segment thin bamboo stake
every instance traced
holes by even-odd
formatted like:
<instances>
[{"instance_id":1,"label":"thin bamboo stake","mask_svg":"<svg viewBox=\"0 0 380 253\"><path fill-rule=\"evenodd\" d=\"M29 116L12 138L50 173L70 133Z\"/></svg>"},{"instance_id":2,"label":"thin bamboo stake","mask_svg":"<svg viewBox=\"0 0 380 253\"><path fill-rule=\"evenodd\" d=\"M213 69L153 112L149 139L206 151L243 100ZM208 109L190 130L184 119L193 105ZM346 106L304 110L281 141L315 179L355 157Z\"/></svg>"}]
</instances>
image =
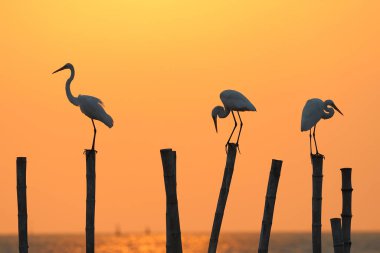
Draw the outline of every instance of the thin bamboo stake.
<instances>
[{"instance_id":1,"label":"thin bamboo stake","mask_svg":"<svg viewBox=\"0 0 380 253\"><path fill-rule=\"evenodd\" d=\"M334 249L334 253L344 253L344 246L342 229L341 224L341 219L339 218L332 218L330 220L332 232L333 241Z\"/></svg>"},{"instance_id":2,"label":"thin bamboo stake","mask_svg":"<svg viewBox=\"0 0 380 253\"><path fill-rule=\"evenodd\" d=\"M26 183L26 157L17 157L16 164L17 169L16 174L17 172L17 189L18 211L18 225L19 247L19 253L28 253L28 241L27 218L27 206Z\"/></svg>"},{"instance_id":3,"label":"thin bamboo stake","mask_svg":"<svg viewBox=\"0 0 380 253\"><path fill-rule=\"evenodd\" d=\"M166 196L166 253L182 253L182 249L181 232L180 226L178 204L176 186L176 152L171 149L164 149L160 150L163 168L164 173L164 177Z\"/></svg>"},{"instance_id":4,"label":"thin bamboo stake","mask_svg":"<svg viewBox=\"0 0 380 253\"><path fill-rule=\"evenodd\" d=\"M342 220L342 226L344 245L344 253L350 253L351 243L351 234L352 204L352 194L353 188L352 190L351 175L352 169L350 168L343 168L341 169L342 181L342 215L341 213Z\"/></svg>"},{"instance_id":5,"label":"thin bamboo stake","mask_svg":"<svg viewBox=\"0 0 380 253\"><path fill-rule=\"evenodd\" d=\"M276 196L279 181L281 172L282 162L281 160L277 160L273 159L272 162L269 178L267 189L265 204L264 213L262 223L260 238L258 250L259 253L266 253L268 252L270 236L271 229L274 211Z\"/></svg>"},{"instance_id":6,"label":"thin bamboo stake","mask_svg":"<svg viewBox=\"0 0 380 253\"><path fill-rule=\"evenodd\" d=\"M312 235L313 253L322 253L321 249L322 245L321 240L321 231L322 223L321 225L322 202L322 194L323 166L323 162L324 156L320 154L316 155L311 155L312 164L313 170L313 177L312 175L313 180L312 211Z\"/></svg>"},{"instance_id":7,"label":"thin bamboo stake","mask_svg":"<svg viewBox=\"0 0 380 253\"><path fill-rule=\"evenodd\" d=\"M237 145L233 143L228 143L228 150L226 164L222 184L220 192L213 224L212 231L209 244L208 253L215 253L217 248L218 240L222 222L223 217L226 204L230 186L234 169L236 154Z\"/></svg>"},{"instance_id":8,"label":"thin bamboo stake","mask_svg":"<svg viewBox=\"0 0 380 253\"><path fill-rule=\"evenodd\" d=\"M86 155L86 173L87 185L86 208L86 253L95 253L94 247L95 241L95 229L94 225L95 217L95 199L96 177L95 167L96 155L96 151L91 149L85 151Z\"/></svg>"}]
</instances>

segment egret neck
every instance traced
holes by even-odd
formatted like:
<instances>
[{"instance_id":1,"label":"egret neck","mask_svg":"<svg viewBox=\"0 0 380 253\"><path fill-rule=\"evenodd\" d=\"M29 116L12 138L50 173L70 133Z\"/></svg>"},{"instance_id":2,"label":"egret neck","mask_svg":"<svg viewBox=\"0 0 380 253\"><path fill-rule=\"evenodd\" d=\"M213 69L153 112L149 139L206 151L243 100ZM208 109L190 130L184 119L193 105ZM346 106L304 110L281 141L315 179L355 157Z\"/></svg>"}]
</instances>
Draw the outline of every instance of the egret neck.
<instances>
[{"instance_id":1,"label":"egret neck","mask_svg":"<svg viewBox=\"0 0 380 253\"><path fill-rule=\"evenodd\" d=\"M216 115L220 118L225 118L229 115L230 111L229 109L221 106L217 106L215 109Z\"/></svg>"},{"instance_id":2,"label":"egret neck","mask_svg":"<svg viewBox=\"0 0 380 253\"><path fill-rule=\"evenodd\" d=\"M75 71L73 66L70 66L69 68L71 73L69 78L67 79L66 84L66 94L70 102L76 106L78 106L79 105L78 100L78 98L73 96L73 94L71 92L70 87L71 83L74 78L75 74Z\"/></svg>"},{"instance_id":3,"label":"egret neck","mask_svg":"<svg viewBox=\"0 0 380 253\"><path fill-rule=\"evenodd\" d=\"M216 131L217 132L218 132L217 123L217 117L221 118L225 118L229 115L230 111L228 108L225 108L221 106L217 106L213 109L212 114L212 118L213 118Z\"/></svg>"},{"instance_id":4,"label":"egret neck","mask_svg":"<svg viewBox=\"0 0 380 253\"><path fill-rule=\"evenodd\" d=\"M334 103L333 102L332 100L327 100L324 102L322 118L325 119L329 119L333 116L335 112L333 108L331 107L327 107L330 106Z\"/></svg>"}]
</instances>

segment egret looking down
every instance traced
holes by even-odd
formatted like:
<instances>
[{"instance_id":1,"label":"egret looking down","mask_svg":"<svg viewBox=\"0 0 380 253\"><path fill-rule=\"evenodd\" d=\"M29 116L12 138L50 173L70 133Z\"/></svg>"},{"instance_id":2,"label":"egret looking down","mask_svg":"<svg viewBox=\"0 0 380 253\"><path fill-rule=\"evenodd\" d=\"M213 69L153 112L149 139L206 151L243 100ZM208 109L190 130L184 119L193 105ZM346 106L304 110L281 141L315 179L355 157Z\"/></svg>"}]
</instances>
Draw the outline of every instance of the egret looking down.
<instances>
[{"instance_id":1,"label":"egret looking down","mask_svg":"<svg viewBox=\"0 0 380 253\"><path fill-rule=\"evenodd\" d=\"M239 133L237 138L236 145L239 149L239 145L238 145L241 132L243 125L243 123L240 116L239 111L256 111L256 108L254 106L244 95L237 91L233 90L225 90L220 93L220 98L224 106L224 107L220 106L216 106L212 111L212 116L215 126L216 132L218 131L217 124L217 117L221 118L225 118L232 112L233 119L235 124L231 134L226 144L226 148L230 142L232 136L237 126L237 122L234 113L235 110L238 115L240 122L240 126Z\"/></svg>"},{"instance_id":2,"label":"egret looking down","mask_svg":"<svg viewBox=\"0 0 380 253\"><path fill-rule=\"evenodd\" d=\"M330 119L334 114L334 109L338 111L342 116L343 114L334 103L332 100L327 100L323 102L322 99L314 98L307 101L303 109L301 123L301 131L305 131L310 130L309 136L310 140L310 153L312 156L312 143L311 139L312 135L311 130L314 126L313 133L313 137L316 151L316 155L320 155L318 151L317 144L315 136L315 132L316 126L320 119Z\"/></svg>"},{"instance_id":3,"label":"egret looking down","mask_svg":"<svg viewBox=\"0 0 380 253\"><path fill-rule=\"evenodd\" d=\"M70 77L66 80L66 94L70 102L75 106L79 106L82 113L83 113L91 119L93 125L94 131L93 141L92 146L93 151L95 147L96 129L94 119L102 122L110 128L113 126L113 121L112 117L105 112L103 102L99 99L95 97L86 95L80 95L77 97L73 96L70 89L70 85L75 75L75 71L73 65L68 63L62 67L52 73L53 74L66 69L69 69L71 73Z\"/></svg>"}]
</instances>

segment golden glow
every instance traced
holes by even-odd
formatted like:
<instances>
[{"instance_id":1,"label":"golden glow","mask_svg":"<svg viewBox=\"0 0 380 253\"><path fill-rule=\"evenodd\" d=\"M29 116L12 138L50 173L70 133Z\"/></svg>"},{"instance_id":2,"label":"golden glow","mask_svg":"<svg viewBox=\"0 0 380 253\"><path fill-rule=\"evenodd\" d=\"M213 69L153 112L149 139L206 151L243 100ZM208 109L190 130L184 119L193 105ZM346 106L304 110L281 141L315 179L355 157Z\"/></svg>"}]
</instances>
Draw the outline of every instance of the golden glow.
<instances>
[{"instance_id":1,"label":"golden glow","mask_svg":"<svg viewBox=\"0 0 380 253\"><path fill-rule=\"evenodd\" d=\"M116 122L112 130L98 124L98 136L96 222L97 231L113 231L116 224L120 224L123 230L142 230L149 226L154 231L165 229L165 196L159 149L171 147L178 152L178 190L181 224L183 231L210 230L221 183L225 160L224 146L233 122L230 118L219 121L219 134L215 133L210 110L219 103L219 92L228 87L243 92L257 108L257 113L242 113L244 125L236 167L223 223L223 230L260 230L267 181L272 157L284 160L272 231L297 230L311 231L311 167L308 154L308 134L299 132L302 106L309 97L332 98L345 116L338 115L320 124L317 130L320 151L325 154L322 227L329 230L329 219L341 214L340 167L353 167L353 230L380 230L380 220L377 215L380 205L371 197L380 191L380 176L376 159L376 147L380 140L378 115L379 101L380 17L378 13L380 3L357 1L314 2L308 1L182 1L46 1L20 3L12 1L2 4L0 12L1 50L0 73L1 96L0 105L2 115L0 138L2 144L0 162L0 233L17 232L17 218L15 164L16 156L27 156L29 225L32 232L84 232L85 204L85 161L82 150L91 146L92 130L91 121L69 103L65 95L64 83L69 73L50 74L67 62L73 63L77 73L72 85L73 94L89 94L101 98Z\"/></svg>"}]
</instances>

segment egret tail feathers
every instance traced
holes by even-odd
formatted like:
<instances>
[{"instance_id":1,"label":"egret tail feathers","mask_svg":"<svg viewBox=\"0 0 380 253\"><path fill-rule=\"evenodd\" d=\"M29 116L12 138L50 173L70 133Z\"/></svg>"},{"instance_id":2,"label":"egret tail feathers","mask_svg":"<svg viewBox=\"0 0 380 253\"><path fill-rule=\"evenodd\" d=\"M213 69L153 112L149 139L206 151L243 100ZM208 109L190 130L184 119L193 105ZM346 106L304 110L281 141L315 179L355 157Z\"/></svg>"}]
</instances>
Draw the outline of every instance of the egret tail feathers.
<instances>
[{"instance_id":1,"label":"egret tail feathers","mask_svg":"<svg viewBox=\"0 0 380 253\"><path fill-rule=\"evenodd\" d=\"M114 123L113 118L109 115L107 113L105 119L103 123L109 127L110 128L112 128Z\"/></svg>"}]
</instances>

